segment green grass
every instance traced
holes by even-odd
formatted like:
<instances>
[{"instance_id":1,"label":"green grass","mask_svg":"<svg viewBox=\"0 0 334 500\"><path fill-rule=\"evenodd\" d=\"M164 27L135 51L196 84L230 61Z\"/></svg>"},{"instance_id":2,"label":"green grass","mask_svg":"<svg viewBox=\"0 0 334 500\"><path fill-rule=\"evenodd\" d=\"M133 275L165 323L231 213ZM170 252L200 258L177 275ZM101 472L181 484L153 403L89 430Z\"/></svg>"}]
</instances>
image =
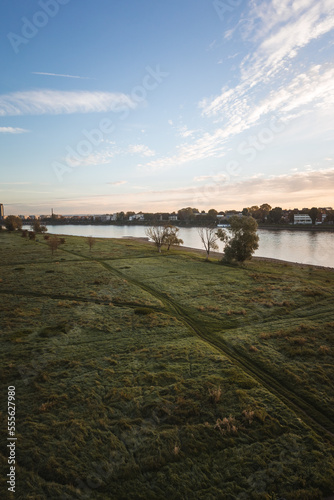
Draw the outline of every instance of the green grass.
<instances>
[{"instance_id":1,"label":"green grass","mask_svg":"<svg viewBox=\"0 0 334 500\"><path fill-rule=\"evenodd\" d=\"M217 261L206 262L199 254L177 250L158 254L152 245L130 241L98 239L91 252L84 238L69 237L53 256L43 240L33 242L3 231L0 235L1 365L0 379L2 389L0 424L6 430L6 392L9 385L16 385L17 423L17 498L172 499L320 499L334 492L333 427L333 328L334 324L333 295L334 273L318 269L255 261L240 267L223 266ZM0 487L6 499L7 449L3 441L0 457L2 473Z\"/></svg>"}]
</instances>

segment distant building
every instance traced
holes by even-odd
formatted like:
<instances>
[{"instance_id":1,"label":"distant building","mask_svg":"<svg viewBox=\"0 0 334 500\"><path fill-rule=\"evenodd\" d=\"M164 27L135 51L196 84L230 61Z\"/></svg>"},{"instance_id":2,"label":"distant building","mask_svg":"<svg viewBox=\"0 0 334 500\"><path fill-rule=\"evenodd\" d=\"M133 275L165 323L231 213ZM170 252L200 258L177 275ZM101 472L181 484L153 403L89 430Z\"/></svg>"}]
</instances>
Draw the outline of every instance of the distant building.
<instances>
[{"instance_id":1,"label":"distant building","mask_svg":"<svg viewBox=\"0 0 334 500\"><path fill-rule=\"evenodd\" d=\"M112 219L112 215L104 214L106 215L101 215L100 218L101 221L104 222L111 221Z\"/></svg>"},{"instance_id":2,"label":"distant building","mask_svg":"<svg viewBox=\"0 0 334 500\"><path fill-rule=\"evenodd\" d=\"M294 224L312 224L312 220L310 216L307 214L294 214Z\"/></svg>"},{"instance_id":3,"label":"distant building","mask_svg":"<svg viewBox=\"0 0 334 500\"><path fill-rule=\"evenodd\" d=\"M129 221L133 221L135 220L140 221L144 221L144 215L142 214L137 214L133 215L129 217Z\"/></svg>"},{"instance_id":4,"label":"distant building","mask_svg":"<svg viewBox=\"0 0 334 500\"><path fill-rule=\"evenodd\" d=\"M226 212L225 215L225 219L227 219L227 220L235 216L239 217L240 219L242 216L242 212L236 212L232 211L234 212Z\"/></svg>"},{"instance_id":5,"label":"distant building","mask_svg":"<svg viewBox=\"0 0 334 500\"><path fill-rule=\"evenodd\" d=\"M0 220L3 220L4 218L4 208L3 204L0 204Z\"/></svg>"}]
</instances>

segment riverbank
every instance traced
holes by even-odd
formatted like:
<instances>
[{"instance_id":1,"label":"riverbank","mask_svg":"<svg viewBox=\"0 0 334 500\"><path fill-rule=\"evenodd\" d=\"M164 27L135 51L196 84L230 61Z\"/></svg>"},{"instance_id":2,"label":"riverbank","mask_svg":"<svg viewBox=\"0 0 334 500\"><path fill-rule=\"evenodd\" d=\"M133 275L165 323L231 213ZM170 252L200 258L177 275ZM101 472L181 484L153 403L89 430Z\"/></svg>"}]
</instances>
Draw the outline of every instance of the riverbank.
<instances>
[{"instance_id":1,"label":"riverbank","mask_svg":"<svg viewBox=\"0 0 334 500\"><path fill-rule=\"evenodd\" d=\"M280 259L276 259L267 257L263 257L253 256L251 260L261 262L261 261L270 263L283 265L288 266L294 266L302 268L311 268L328 270L330 272L334 272L334 267L323 266L310 264L306 264L290 261ZM172 247L172 250L181 252L184 251L199 255L206 257L206 251L203 249L199 249L182 245ZM128 239L133 241L137 241L155 247L155 243L148 241L147 237L123 237L124 240ZM213 259L222 260L223 256L222 252L211 251L209 258Z\"/></svg>"},{"instance_id":2,"label":"riverbank","mask_svg":"<svg viewBox=\"0 0 334 500\"><path fill-rule=\"evenodd\" d=\"M297 262L307 265L317 265L327 267L334 267L334 261L332 249L334 246L334 233L322 231L273 231L275 230L258 230L259 238L259 247L254 256ZM48 226L48 234L75 235L86 237L90 236L106 238L122 238L126 236L131 237L147 238L146 233L146 227L142 226L122 226L63 225L59 226ZM196 228L180 228L179 236L184 242L184 246L192 248L203 249L203 245ZM224 244L219 242L219 252L223 250Z\"/></svg>"}]
</instances>

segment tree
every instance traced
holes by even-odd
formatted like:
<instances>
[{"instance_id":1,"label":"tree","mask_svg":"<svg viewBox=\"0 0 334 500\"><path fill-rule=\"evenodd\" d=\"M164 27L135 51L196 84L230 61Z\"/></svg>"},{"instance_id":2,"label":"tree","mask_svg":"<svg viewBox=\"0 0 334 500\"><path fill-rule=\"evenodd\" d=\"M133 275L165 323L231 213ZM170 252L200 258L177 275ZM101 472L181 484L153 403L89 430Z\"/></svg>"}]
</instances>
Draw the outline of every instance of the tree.
<instances>
[{"instance_id":1,"label":"tree","mask_svg":"<svg viewBox=\"0 0 334 500\"><path fill-rule=\"evenodd\" d=\"M217 232L215 227L208 227L204 228L198 228L198 233L205 249L207 255L206 260L210 259L209 258L210 252L212 250L216 250L219 248L217 243L218 237Z\"/></svg>"},{"instance_id":2,"label":"tree","mask_svg":"<svg viewBox=\"0 0 334 500\"><path fill-rule=\"evenodd\" d=\"M260 205L260 211L259 209L260 215L260 219L261 217L262 222L265 222L272 207L268 204L267 203Z\"/></svg>"},{"instance_id":3,"label":"tree","mask_svg":"<svg viewBox=\"0 0 334 500\"><path fill-rule=\"evenodd\" d=\"M166 235L166 228L163 226L153 226L148 228L145 232L148 237L153 241L157 248L159 253L161 253L161 248L164 243L165 243Z\"/></svg>"},{"instance_id":4,"label":"tree","mask_svg":"<svg viewBox=\"0 0 334 500\"><path fill-rule=\"evenodd\" d=\"M185 207L187 208L183 208L178 211L178 216L181 221L189 222L195 218L195 213L199 213L198 209L189 207Z\"/></svg>"},{"instance_id":5,"label":"tree","mask_svg":"<svg viewBox=\"0 0 334 500\"><path fill-rule=\"evenodd\" d=\"M268 221L272 223L277 224L281 222L283 212L281 207L276 207L271 210L270 211L268 215Z\"/></svg>"},{"instance_id":6,"label":"tree","mask_svg":"<svg viewBox=\"0 0 334 500\"><path fill-rule=\"evenodd\" d=\"M5 226L8 231L12 231L19 230L22 228L22 220L18 217L13 215L9 215L5 220Z\"/></svg>"},{"instance_id":7,"label":"tree","mask_svg":"<svg viewBox=\"0 0 334 500\"><path fill-rule=\"evenodd\" d=\"M31 225L31 230L38 234L47 232L47 227L43 225L42 227L39 220L35 220Z\"/></svg>"},{"instance_id":8,"label":"tree","mask_svg":"<svg viewBox=\"0 0 334 500\"><path fill-rule=\"evenodd\" d=\"M47 240L47 244L49 247L53 256L54 252L55 251L56 251L61 243L61 240L56 236L54 236Z\"/></svg>"},{"instance_id":9,"label":"tree","mask_svg":"<svg viewBox=\"0 0 334 500\"><path fill-rule=\"evenodd\" d=\"M214 209L210 209L208 212L208 214L209 218L210 218L214 221L216 220L218 212Z\"/></svg>"},{"instance_id":10,"label":"tree","mask_svg":"<svg viewBox=\"0 0 334 500\"><path fill-rule=\"evenodd\" d=\"M96 241L93 237L89 236L86 241L89 246L90 250L91 252L91 250L94 245Z\"/></svg>"},{"instance_id":11,"label":"tree","mask_svg":"<svg viewBox=\"0 0 334 500\"><path fill-rule=\"evenodd\" d=\"M308 211L308 214L312 220L312 224L315 225L316 221L320 214L319 208L313 207Z\"/></svg>"},{"instance_id":12,"label":"tree","mask_svg":"<svg viewBox=\"0 0 334 500\"><path fill-rule=\"evenodd\" d=\"M167 246L167 250L169 250L171 246L176 245L180 246L179 245L183 244L183 240L179 238L178 237L177 235L180 229L172 225L168 225L166 226L165 227L165 238L164 242Z\"/></svg>"},{"instance_id":13,"label":"tree","mask_svg":"<svg viewBox=\"0 0 334 500\"><path fill-rule=\"evenodd\" d=\"M230 221L230 229L232 233L232 237L228 240L224 250L224 255L223 260L227 262L235 261L240 262L250 259L253 253L258 247L259 238L257 234L257 223L254 218L245 216L241 217L232 217Z\"/></svg>"}]
</instances>

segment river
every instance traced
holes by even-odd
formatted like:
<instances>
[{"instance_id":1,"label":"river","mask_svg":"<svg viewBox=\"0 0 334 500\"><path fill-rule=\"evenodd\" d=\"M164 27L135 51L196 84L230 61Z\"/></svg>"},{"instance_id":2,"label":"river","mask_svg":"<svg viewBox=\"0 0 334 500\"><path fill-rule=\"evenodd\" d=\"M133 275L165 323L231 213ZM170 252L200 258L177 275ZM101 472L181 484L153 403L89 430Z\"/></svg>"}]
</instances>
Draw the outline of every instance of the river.
<instances>
[{"instance_id":1,"label":"river","mask_svg":"<svg viewBox=\"0 0 334 500\"><path fill-rule=\"evenodd\" d=\"M334 232L301 231L285 230L266 230L260 229L258 232L260 239L258 250L254 254L255 256L272 258L305 264L329 267L334 267ZM56 234L99 237L108 238L122 238L127 236L140 237L146 236L145 231L148 228L144 226L123 225L125 226L73 225L48 225L48 232L52 234ZM198 234L197 228L180 228L179 237L183 239L185 246L199 249L203 248L200 238ZM219 251L223 250L224 244L220 242Z\"/></svg>"}]
</instances>

